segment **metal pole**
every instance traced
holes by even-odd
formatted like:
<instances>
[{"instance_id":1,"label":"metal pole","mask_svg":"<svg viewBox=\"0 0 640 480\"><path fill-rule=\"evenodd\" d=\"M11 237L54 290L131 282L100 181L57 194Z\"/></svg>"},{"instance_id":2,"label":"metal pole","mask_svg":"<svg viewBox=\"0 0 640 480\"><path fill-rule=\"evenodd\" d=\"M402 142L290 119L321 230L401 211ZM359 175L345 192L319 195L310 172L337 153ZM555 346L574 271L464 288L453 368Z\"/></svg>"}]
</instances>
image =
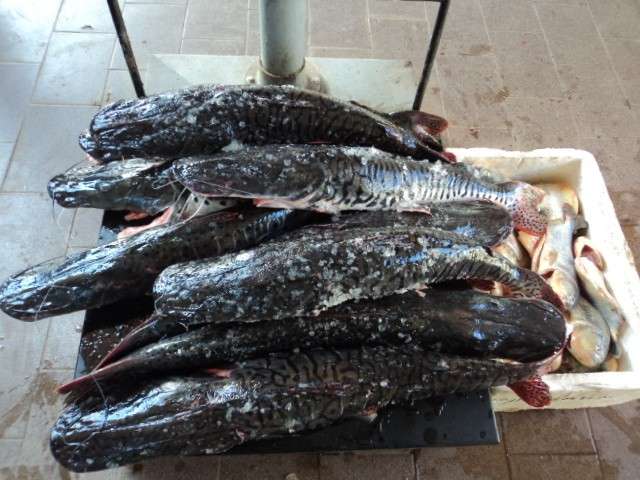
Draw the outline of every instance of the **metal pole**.
<instances>
[{"instance_id":1,"label":"metal pole","mask_svg":"<svg viewBox=\"0 0 640 480\"><path fill-rule=\"evenodd\" d=\"M260 27L261 41L260 66L266 77L273 77L274 84L279 79L289 79L302 71L305 65L305 60L307 37L307 27L308 9L306 0L260 0Z\"/></svg>"},{"instance_id":2,"label":"metal pole","mask_svg":"<svg viewBox=\"0 0 640 480\"><path fill-rule=\"evenodd\" d=\"M448 0L438 0L440 4L432 35L430 40L427 54L421 77L414 100L413 106L413 110L420 110L426 87L440 42L450 1Z\"/></svg>"},{"instance_id":3,"label":"metal pole","mask_svg":"<svg viewBox=\"0 0 640 480\"><path fill-rule=\"evenodd\" d=\"M112 19L124 57L136 94L139 98L146 97L145 93L143 83L137 66L120 7L118 0L107 0L108 5Z\"/></svg>"}]
</instances>

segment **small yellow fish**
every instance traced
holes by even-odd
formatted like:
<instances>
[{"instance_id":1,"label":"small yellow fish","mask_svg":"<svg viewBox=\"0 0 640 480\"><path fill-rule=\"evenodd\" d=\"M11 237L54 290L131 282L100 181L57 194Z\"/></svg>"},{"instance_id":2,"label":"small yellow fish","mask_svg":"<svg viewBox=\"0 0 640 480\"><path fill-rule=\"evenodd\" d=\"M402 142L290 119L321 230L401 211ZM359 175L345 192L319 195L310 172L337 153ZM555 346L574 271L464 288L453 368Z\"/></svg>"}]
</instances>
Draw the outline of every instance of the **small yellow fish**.
<instances>
[{"instance_id":1,"label":"small yellow fish","mask_svg":"<svg viewBox=\"0 0 640 480\"><path fill-rule=\"evenodd\" d=\"M593 307L588 301L580 297L575 307L571 310L568 322L573 329L568 346L568 350L576 360L585 367L594 368L600 366L605 360L609 351L610 341L611 340L609 327L598 310Z\"/></svg>"}]
</instances>

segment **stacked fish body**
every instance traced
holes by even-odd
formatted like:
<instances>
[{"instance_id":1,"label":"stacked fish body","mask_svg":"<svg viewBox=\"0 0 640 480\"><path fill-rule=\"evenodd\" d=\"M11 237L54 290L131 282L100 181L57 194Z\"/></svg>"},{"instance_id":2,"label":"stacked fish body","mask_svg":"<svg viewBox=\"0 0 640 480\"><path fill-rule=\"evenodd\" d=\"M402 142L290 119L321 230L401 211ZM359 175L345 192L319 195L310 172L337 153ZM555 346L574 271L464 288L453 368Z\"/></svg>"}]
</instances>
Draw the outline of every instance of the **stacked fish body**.
<instances>
[{"instance_id":1,"label":"stacked fish body","mask_svg":"<svg viewBox=\"0 0 640 480\"><path fill-rule=\"evenodd\" d=\"M443 119L418 112L385 115L356 104L289 87L219 86L199 87L112 104L96 114L79 144L98 164L80 167L53 178L49 186L50 196L63 207L88 207L130 211L129 220L158 215L148 225L125 230L129 236L66 259L62 265L44 266L17 274L0 286L0 309L25 321L152 294L155 306L148 321L130 334L106 356L95 371L61 387L61 392L76 390L52 431L51 451L62 464L75 471L97 470L162 455L220 453L248 440L276 437L326 427L341 419L431 396L523 382L518 389L525 399L541 406L548 397L532 398L526 383L552 360L565 343L564 305L541 276L492 252L516 230L538 236L547 230L541 190L525 183L496 181L489 172L454 163L435 136L447 125ZM480 293L472 288L498 284L508 299Z\"/></svg>"},{"instance_id":2,"label":"stacked fish body","mask_svg":"<svg viewBox=\"0 0 640 480\"><path fill-rule=\"evenodd\" d=\"M351 350L322 350L303 353L273 354L262 359L245 361L219 372L202 372L179 376L169 376L149 381L140 387L134 384L122 389L109 389L104 399L99 396L85 397L66 408L52 429L51 448L55 457L68 468L75 471L100 470L163 455L193 455L223 452L246 441L276 437L325 427L341 419L372 413L394 402L405 403L428 397L475 390L514 382L534 374L539 364L473 359L408 348L377 347Z\"/></svg>"}]
</instances>

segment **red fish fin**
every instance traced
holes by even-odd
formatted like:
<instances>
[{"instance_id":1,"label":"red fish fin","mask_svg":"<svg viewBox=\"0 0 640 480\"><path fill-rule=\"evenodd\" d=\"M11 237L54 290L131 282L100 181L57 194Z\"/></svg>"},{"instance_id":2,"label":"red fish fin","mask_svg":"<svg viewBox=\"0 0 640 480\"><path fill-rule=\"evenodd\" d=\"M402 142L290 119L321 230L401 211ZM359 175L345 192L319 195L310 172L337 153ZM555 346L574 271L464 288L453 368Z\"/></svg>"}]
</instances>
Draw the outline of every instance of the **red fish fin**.
<instances>
[{"instance_id":1,"label":"red fish fin","mask_svg":"<svg viewBox=\"0 0 640 480\"><path fill-rule=\"evenodd\" d=\"M388 116L397 124L409 128L420 138L423 131L433 136L442 133L448 126L448 121L442 117L427 112L410 110L411 111L401 111L392 113Z\"/></svg>"},{"instance_id":2,"label":"red fish fin","mask_svg":"<svg viewBox=\"0 0 640 480\"><path fill-rule=\"evenodd\" d=\"M148 214L144 212L139 212L131 211L125 215L124 220L127 221L131 221L140 220L149 217L149 214Z\"/></svg>"},{"instance_id":3,"label":"red fish fin","mask_svg":"<svg viewBox=\"0 0 640 480\"><path fill-rule=\"evenodd\" d=\"M528 379L516 382L508 386L517 396L530 406L537 408L541 408L547 406L551 403L551 395L549 387L542 379L540 376L536 375Z\"/></svg>"},{"instance_id":4,"label":"red fish fin","mask_svg":"<svg viewBox=\"0 0 640 480\"><path fill-rule=\"evenodd\" d=\"M455 163L457 162L457 158L454 153L450 152L442 151L444 152L440 152L440 155L445 158L445 160L449 162L450 163Z\"/></svg>"},{"instance_id":5,"label":"red fish fin","mask_svg":"<svg viewBox=\"0 0 640 480\"><path fill-rule=\"evenodd\" d=\"M169 223L171 219L174 209L173 207L169 207L160 215L155 218L148 224L136 227L129 227L125 228L117 234L117 238L120 239L127 238L131 236L142 232L151 228Z\"/></svg>"},{"instance_id":6,"label":"red fish fin","mask_svg":"<svg viewBox=\"0 0 640 480\"><path fill-rule=\"evenodd\" d=\"M232 370L227 368L228 369L222 368L209 368L204 371L214 376L221 378L230 378Z\"/></svg>"},{"instance_id":7,"label":"red fish fin","mask_svg":"<svg viewBox=\"0 0 640 480\"><path fill-rule=\"evenodd\" d=\"M468 280L468 282L472 287L485 292L488 292L494 289L494 282L490 280L478 279L472 279Z\"/></svg>"}]
</instances>

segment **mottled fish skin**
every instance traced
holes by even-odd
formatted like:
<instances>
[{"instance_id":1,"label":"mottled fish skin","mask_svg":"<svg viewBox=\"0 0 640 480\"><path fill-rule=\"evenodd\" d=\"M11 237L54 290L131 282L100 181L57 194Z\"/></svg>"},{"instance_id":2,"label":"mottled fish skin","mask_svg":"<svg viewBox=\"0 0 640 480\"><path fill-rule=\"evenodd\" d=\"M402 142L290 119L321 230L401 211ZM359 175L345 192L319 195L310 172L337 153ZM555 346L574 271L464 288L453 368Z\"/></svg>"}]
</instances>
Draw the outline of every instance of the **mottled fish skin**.
<instances>
[{"instance_id":1,"label":"mottled fish skin","mask_svg":"<svg viewBox=\"0 0 640 480\"><path fill-rule=\"evenodd\" d=\"M187 157L174 162L172 169L176 178L189 189L203 195L254 199L258 206L304 209L333 213L345 210L383 210L427 212L432 205L445 202L480 200L490 201L506 208L512 216L516 229L542 234L546 227L546 219L539 206L543 198L543 192L530 185L520 182L490 183L463 164L418 162L370 147L350 147L327 145L271 145L259 148L253 147L206 156Z\"/></svg>"},{"instance_id":2,"label":"mottled fish skin","mask_svg":"<svg viewBox=\"0 0 640 480\"><path fill-rule=\"evenodd\" d=\"M539 364L502 361L498 359L479 360L422 351L418 349L378 347L353 350L324 350L293 354L275 354L266 358L242 362L221 373L227 378L218 378L206 372L154 379L142 384L130 384L122 389L104 387L104 399L99 395L86 396L67 406L53 427L50 442L52 454L67 469L78 472L100 470L165 455L197 455L223 452L246 441L278 437L325 427L339 420L378 410L392 403L408 403L422 398L481 389L511 383L532 376Z\"/></svg>"},{"instance_id":3,"label":"mottled fish skin","mask_svg":"<svg viewBox=\"0 0 640 480\"><path fill-rule=\"evenodd\" d=\"M598 310L591 305L586 299L580 297L571 311L568 321L572 327L571 337L567 347L572 356L582 365L589 368L594 368L599 366L606 360L610 345L611 338L610 334L609 327Z\"/></svg>"},{"instance_id":4,"label":"mottled fish skin","mask_svg":"<svg viewBox=\"0 0 640 480\"><path fill-rule=\"evenodd\" d=\"M558 306L559 300L541 277L530 271L514 266L502 258L493 257L486 248L455 244L450 233L434 231L428 236L409 229L330 229L325 226L293 232L289 238L260 245L253 249L212 260L173 265L159 275L154 285L156 312L170 322L179 321L190 323L273 320L297 316L308 316L349 300L364 298L378 298L403 290L420 288L424 285L459 279L482 279L507 284L515 295L549 300Z\"/></svg>"},{"instance_id":5,"label":"mottled fish skin","mask_svg":"<svg viewBox=\"0 0 640 480\"><path fill-rule=\"evenodd\" d=\"M263 356L272 352L292 351L298 348L306 351L318 348L356 348L360 346L385 346L417 345L424 349L455 355L478 358L494 357L520 361L539 361L552 356L565 345L565 323L563 315L549 303L538 300L513 299L496 297L468 290L460 291L430 290L423 294L409 292L380 299L344 303L315 316L272 321L226 325L211 324L157 341L135 351L116 362L95 370L60 387L60 393L86 387L93 387L97 381L118 377L121 381L154 373L199 368ZM174 331L184 332L183 325L175 324Z\"/></svg>"},{"instance_id":6,"label":"mottled fish skin","mask_svg":"<svg viewBox=\"0 0 640 480\"><path fill-rule=\"evenodd\" d=\"M136 158L125 162L116 162L106 165L82 164L52 178L47 186L49 196L60 205L66 208L84 207L108 210L126 210L146 213L152 215L159 213L175 203L184 187L178 185L172 177L168 162L156 161Z\"/></svg>"},{"instance_id":7,"label":"mottled fish skin","mask_svg":"<svg viewBox=\"0 0 640 480\"><path fill-rule=\"evenodd\" d=\"M421 142L411 130L395 124L389 117L352 103L341 101L329 96L288 86L249 86L217 85L195 87L150 96L143 99L124 100L106 106L95 115L88 130L80 136L80 146L93 157L104 162L135 157L174 157L215 152L235 141L255 145L318 142L355 145L370 145L415 158L447 161L447 157L439 153L441 145L433 138L428 145Z\"/></svg>"},{"instance_id":8,"label":"mottled fish skin","mask_svg":"<svg viewBox=\"0 0 640 480\"><path fill-rule=\"evenodd\" d=\"M429 216L421 213L382 211L371 211L343 213L334 219L334 223L346 227L358 227L373 228L377 227L410 226L416 228L438 229L454 233L464 239L464 243L472 245L492 246L502 243L509 235L513 229L511 216L507 210L499 205L484 201L456 202L431 205Z\"/></svg>"},{"instance_id":9,"label":"mottled fish skin","mask_svg":"<svg viewBox=\"0 0 640 480\"><path fill-rule=\"evenodd\" d=\"M106 305L124 298L131 298L150 293L154 279L164 268L175 263L201 258L207 258L252 246L285 231L309 222L309 213L280 210L271 211L251 210L244 212L222 212L196 218L173 225L166 225L150 229L133 236L94 248L69 257L56 266L46 265L34 267L11 277L0 286L0 309L14 318L31 321L74 311Z\"/></svg>"}]
</instances>

